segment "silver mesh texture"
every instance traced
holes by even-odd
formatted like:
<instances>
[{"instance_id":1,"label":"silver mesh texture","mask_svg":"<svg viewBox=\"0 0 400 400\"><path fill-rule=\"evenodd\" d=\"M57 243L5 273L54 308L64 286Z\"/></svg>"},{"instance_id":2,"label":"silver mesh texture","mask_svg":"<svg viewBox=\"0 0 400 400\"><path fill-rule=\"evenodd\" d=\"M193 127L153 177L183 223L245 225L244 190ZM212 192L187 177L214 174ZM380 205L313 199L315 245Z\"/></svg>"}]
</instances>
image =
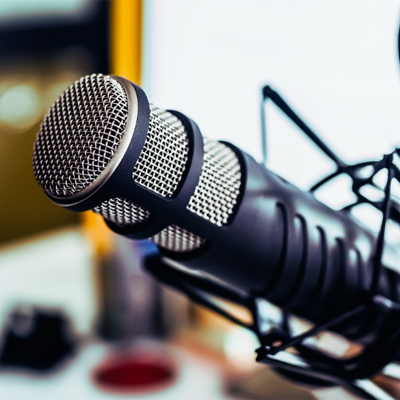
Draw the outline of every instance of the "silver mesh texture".
<instances>
[{"instance_id":1,"label":"silver mesh texture","mask_svg":"<svg viewBox=\"0 0 400 400\"><path fill-rule=\"evenodd\" d=\"M79 192L94 182L108 164L118 147L124 130L128 112L128 101L125 91L120 83L110 77L99 74L95 74L81 78L69 87L56 101L50 109L42 124L34 147L33 168L37 180L44 189L54 195L67 197Z\"/></svg>"},{"instance_id":2,"label":"silver mesh texture","mask_svg":"<svg viewBox=\"0 0 400 400\"><path fill-rule=\"evenodd\" d=\"M180 182L186 166L189 151L187 134L180 120L168 112L157 108L151 105L150 114L149 128L145 144L133 171L133 179L138 183L164 197L171 197L176 190Z\"/></svg>"},{"instance_id":3,"label":"silver mesh texture","mask_svg":"<svg viewBox=\"0 0 400 400\"><path fill-rule=\"evenodd\" d=\"M200 237L186 230L175 225L171 225L166 228L157 234L150 238L153 242L157 244L161 247L171 251L178 252L186 252L194 250L200 248L206 241Z\"/></svg>"},{"instance_id":4,"label":"silver mesh texture","mask_svg":"<svg viewBox=\"0 0 400 400\"><path fill-rule=\"evenodd\" d=\"M222 143L204 138L204 158L202 172L197 186L193 195L190 199L187 209L205 219L218 226L222 226L228 224L234 210L240 190L241 180L241 172L239 160L234 152L227 146Z\"/></svg>"},{"instance_id":5,"label":"silver mesh texture","mask_svg":"<svg viewBox=\"0 0 400 400\"><path fill-rule=\"evenodd\" d=\"M92 211L103 216L106 219L120 226L124 226L135 225L145 222L150 218L150 212L136 204L132 202L122 198L113 198L103 202L100 206L95 207Z\"/></svg>"}]
</instances>

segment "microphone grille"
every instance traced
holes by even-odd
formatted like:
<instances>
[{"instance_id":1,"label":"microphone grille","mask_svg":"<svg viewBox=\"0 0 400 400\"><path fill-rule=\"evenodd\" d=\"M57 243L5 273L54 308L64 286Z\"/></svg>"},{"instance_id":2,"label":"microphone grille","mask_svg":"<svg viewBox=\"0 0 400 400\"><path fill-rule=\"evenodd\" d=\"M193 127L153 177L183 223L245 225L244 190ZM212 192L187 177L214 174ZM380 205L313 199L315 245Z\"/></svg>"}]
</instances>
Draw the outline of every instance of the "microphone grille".
<instances>
[{"instance_id":1,"label":"microphone grille","mask_svg":"<svg viewBox=\"0 0 400 400\"><path fill-rule=\"evenodd\" d=\"M91 210L107 219L119 226L130 226L139 224L147 221L150 217L150 212L138 205L134 203L123 198L113 198L103 202L100 206L95 207L95 208Z\"/></svg>"},{"instance_id":2,"label":"microphone grille","mask_svg":"<svg viewBox=\"0 0 400 400\"><path fill-rule=\"evenodd\" d=\"M145 187L164 197L171 197L177 189L182 178L188 160L189 144L187 133L181 121L176 117L167 111L158 108L151 104L149 126L146 139L138 160L133 170L133 178L136 182Z\"/></svg>"},{"instance_id":3,"label":"microphone grille","mask_svg":"<svg viewBox=\"0 0 400 400\"><path fill-rule=\"evenodd\" d=\"M67 197L79 192L94 182L107 166L117 149L124 131L128 112L128 100L124 89L120 83L111 77L100 74L94 74L83 77L68 88L56 101L50 109L42 124L34 146L33 165L34 173L39 184L47 191L53 195Z\"/></svg>"},{"instance_id":4,"label":"microphone grille","mask_svg":"<svg viewBox=\"0 0 400 400\"><path fill-rule=\"evenodd\" d=\"M206 243L206 240L178 226L174 225L171 225L166 228L157 234L151 237L150 240L157 244L161 247L174 252L188 252L199 248Z\"/></svg>"},{"instance_id":5,"label":"microphone grille","mask_svg":"<svg viewBox=\"0 0 400 400\"><path fill-rule=\"evenodd\" d=\"M100 206L95 207L92 211L102 216L106 219L122 227L138 225L148 220L151 215L149 211L138 205L132 202L122 198L115 198L104 201ZM149 238L149 239L161 247L173 252L188 252L199 248L206 243L206 240L176 225L171 225Z\"/></svg>"},{"instance_id":6,"label":"microphone grille","mask_svg":"<svg viewBox=\"0 0 400 400\"><path fill-rule=\"evenodd\" d=\"M214 224L220 227L229 223L231 217L233 216L238 197L240 193L241 179L241 169L239 160L234 151L226 145L222 143L204 138L204 158L202 170L198 184L187 206L187 209Z\"/></svg>"}]
</instances>

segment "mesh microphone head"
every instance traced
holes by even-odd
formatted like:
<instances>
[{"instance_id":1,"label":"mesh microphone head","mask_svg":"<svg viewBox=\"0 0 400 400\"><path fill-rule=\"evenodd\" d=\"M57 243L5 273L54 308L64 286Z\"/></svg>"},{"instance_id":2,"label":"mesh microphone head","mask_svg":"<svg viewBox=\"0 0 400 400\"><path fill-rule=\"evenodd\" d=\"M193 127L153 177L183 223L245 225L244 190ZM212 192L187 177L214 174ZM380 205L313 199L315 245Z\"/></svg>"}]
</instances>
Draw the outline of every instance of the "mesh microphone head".
<instances>
[{"instance_id":1,"label":"mesh microphone head","mask_svg":"<svg viewBox=\"0 0 400 400\"><path fill-rule=\"evenodd\" d=\"M105 175L110 173L128 139L127 128L131 104L126 89L117 78L96 74L82 78L69 87L51 107L41 126L34 148L33 167L36 179L48 194L57 198L71 199L99 185ZM150 105L149 126L145 142L132 172L132 179L138 184L163 197L170 197L175 194L182 180L188 159L189 148L188 137L182 122L173 114ZM234 152L224 144L205 140L203 169L199 183L186 209L216 225L221 226L228 223L233 211L239 192L241 172L239 162ZM92 209L112 222L120 226L138 225L151 219L151 213L143 207L125 198L111 197ZM177 226L171 225L153 237L154 242L170 250L182 252L192 250L201 246L205 240Z\"/></svg>"},{"instance_id":2,"label":"mesh microphone head","mask_svg":"<svg viewBox=\"0 0 400 400\"><path fill-rule=\"evenodd\" d=\"M109 163L118 147L124 131L128 110L128 102L126 93L120 83L108 76L99 75L84 76L68 88L56 101L50 109L42 124L34 146L33 167L36 178L45 191L55 196L68 197L81 191L93 183L104 170Z\"/></svg>"}]
</instances>

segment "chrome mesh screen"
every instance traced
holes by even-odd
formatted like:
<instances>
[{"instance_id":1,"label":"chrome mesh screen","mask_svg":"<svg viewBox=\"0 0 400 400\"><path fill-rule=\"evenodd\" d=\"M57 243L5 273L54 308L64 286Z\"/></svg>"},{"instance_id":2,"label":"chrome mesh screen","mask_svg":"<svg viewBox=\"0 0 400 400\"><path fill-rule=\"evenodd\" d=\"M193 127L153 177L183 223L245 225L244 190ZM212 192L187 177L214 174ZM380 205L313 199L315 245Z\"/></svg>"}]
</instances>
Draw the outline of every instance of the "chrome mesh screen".
<instances>
[{"instance_id":1,"label":"chrome mesh screen","mask_svg":"<svg viewBox=\"0 0 400 400\"><path fill-rule=\"evenodd\" d=\"M145 222L150 218L150 212L136 204L132 202L122 198L113 198L103 202L100 206L95 207L92 211L103 216L106 219L120 226L125 226L134 225Z\"/></svg>"},{"instance_id":2,"label":"chrome mesh screen","mask_svg":"<svg viewBox=\"0 0 400 400\"><path fill-rule=\"evenodd\" d=\"M186 230L175 225L171 225L166 228L157 234L150 238L153 242L157 244L161 247L171 251L178 252L186 252L194 250L200 248L206 241L200 237Z\"/></svg>"},{"instance_id":3,"label":"chrome mesh screen","mask_svg":"<svg viewBox=\"0 0 400 400\"><path fill-rule=\"evenodd\" d=\"M93 74L82 78L69 87L56 101L50 109L42 124L34 147L33 164L34 173L39 184L47 191L54 195L67 197L79 192L91 184L98 177L108 164L118 147L124 131L128 110L128 102L126 94L121 84L109 76L104 76L100 74Z\"/></svg>"},{"instance_id":4,"label":"chrome mesh screen","mask_svg":"<svg viewBox=\"0 0 400 400\"><path fill-rule=\"evenodd\" d=\"M188 158L188 138L184 127L180 120L168 112L157 108L151 105L150 114L149 128L145 144L133 171L133 179L138 183L164 197L171 197L176 190L181 180Z\"/></svg>"},{"instance_id":5,"label":"chrome mesh screen","mask_svg":"<svg viewBox=\"0 0 400 400\"><path fill-rule=\"evenodd\" d=\"M234 210L240 190L241 180L241 172L239 160L234 152L227 146L222 143L204 138L204 158L202 172L197 186L193 195L190 199L187 209L205 219L219 226L227 224Z\"/></svg>"}]
</instances>

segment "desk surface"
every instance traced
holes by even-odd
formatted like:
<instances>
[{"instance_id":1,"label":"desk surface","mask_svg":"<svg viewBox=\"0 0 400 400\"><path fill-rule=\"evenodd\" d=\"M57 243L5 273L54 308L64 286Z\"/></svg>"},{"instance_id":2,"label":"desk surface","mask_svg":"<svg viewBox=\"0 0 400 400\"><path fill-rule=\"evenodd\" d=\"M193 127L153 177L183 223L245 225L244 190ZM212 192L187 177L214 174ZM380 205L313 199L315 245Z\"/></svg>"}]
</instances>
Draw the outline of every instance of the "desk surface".
<instances>
[{"instance_id":1,"label":"desk surface","mask_svg":"<svg viewBox=\"0 0 400 400\"><path fill-rule=\"evenodd\" d=\"M121 395L106 392L98 388L91 380L92 370L102 362L107 355L108 349L105 344L93 343L83 347L75 359L71 360L59 373L53 375L37 376L15 372L4 372L0 374L0 391L2 399L13 400L44 400L48 399L55 400L78 400L83 399L87 400L125 398L154 400L158 399L169 400L189 399L194 400L219 400L228 398L222 393L222 371L218 366L205 360L201 360L185 351L174 347L169 347L168 351L172 356L178 367L178 373L177 380L170 386L162 390L140 394Z\"/></svg>"}]
</instances>

